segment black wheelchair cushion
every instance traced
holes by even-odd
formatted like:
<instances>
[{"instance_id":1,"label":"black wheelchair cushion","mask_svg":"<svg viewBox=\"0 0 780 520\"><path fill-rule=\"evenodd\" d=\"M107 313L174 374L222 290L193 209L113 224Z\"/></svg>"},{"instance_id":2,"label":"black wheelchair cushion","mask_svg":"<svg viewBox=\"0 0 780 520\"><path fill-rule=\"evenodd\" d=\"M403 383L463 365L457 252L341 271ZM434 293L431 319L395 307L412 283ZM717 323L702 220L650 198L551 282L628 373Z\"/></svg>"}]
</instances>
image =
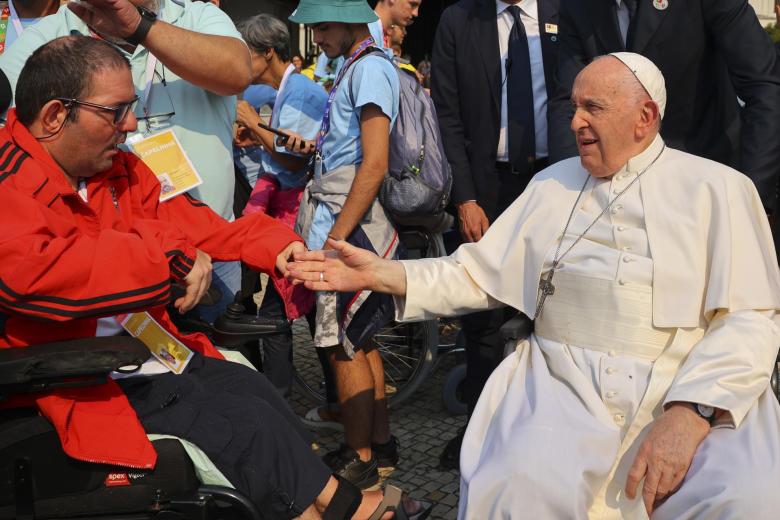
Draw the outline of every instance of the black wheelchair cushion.
<instances>
[{"instance_id":1,"label":"black wheelchair cushion","mask_svg":"<svg viewBox=\"0 0 780 520\"><path fill-rule=\"evenodd\" d=\"M153 443L158 455L157 465L153 471L146 471L78 461L69 457L63 452L58 438L48 421L31 411L11 410L0 413L0 519L16 518L17 500L25 495L16 483L17 467L22 460L31 470L35 518L64 518L82 515L114 515L149 511L157 500L161 501L194 494L199 485L194 469L181 444L175 439L158 440Z\"/></svg>"}]
</instances>

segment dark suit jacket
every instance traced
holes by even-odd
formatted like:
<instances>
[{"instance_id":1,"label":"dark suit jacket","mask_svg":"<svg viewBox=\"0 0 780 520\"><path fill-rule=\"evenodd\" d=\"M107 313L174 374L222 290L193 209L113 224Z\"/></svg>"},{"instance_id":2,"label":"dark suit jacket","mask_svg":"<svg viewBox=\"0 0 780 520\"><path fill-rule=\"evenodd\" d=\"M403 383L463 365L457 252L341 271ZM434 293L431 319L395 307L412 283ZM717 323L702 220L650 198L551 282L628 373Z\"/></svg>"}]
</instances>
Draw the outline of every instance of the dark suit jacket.
<instances>
[{"instance_id":1,"label":"dark suit jacket","mask_svg":"<svg viewBox=\"0 0 780 520\"><path fill-rule=\"evenodd\" d=\"M491 221L520 193L508 193L502 190L495 171L495 165L500 126L501 80L502 75L497 26L496 5L494 0L462 0L444 10L438 25L434 43L431 74L432 95L437 111L444 147L453 172L452 203L476 199ZM545 31L545 24L557 24L558 0L538 0L538 13L546 82L549 97L557 50L557 34Z\"/></svg>"},{"instance_id":2,"label":"dark suit jacket","mask_svg":"<svg viewBox=\"0 0 780 520\"><path fill-rule=\"evenodd\" d=\"M780 78L775 67L778 54L746 0L669 0L667 10L656 10L650 0L639 0L635 35L625 50L617 23L615 0L560 0L560 46L555 91L549 106L551 160L555 161L578 154L569 128L572 112L570 101L571 87L578 72L596 56L626 50L643 54L657 65L665 77L667 92L667 104L661 134L670 146L732 166L747 174L755 183L766 207L770 210L775 205L777 184L780 171ZM737 96L746 103L740 110Z\"/></svg>"}]
</instances>

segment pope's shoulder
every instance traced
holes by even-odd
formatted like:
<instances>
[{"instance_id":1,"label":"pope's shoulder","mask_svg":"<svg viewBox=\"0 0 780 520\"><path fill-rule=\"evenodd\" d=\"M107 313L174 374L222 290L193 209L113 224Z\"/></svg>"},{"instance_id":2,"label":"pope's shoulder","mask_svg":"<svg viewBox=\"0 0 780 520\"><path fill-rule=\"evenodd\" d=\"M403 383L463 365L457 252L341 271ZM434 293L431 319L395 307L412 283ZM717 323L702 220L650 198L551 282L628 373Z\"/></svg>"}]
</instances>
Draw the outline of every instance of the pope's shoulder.
<instances>
[{"instance_id":1,"label":"pope's shoulder","mask_svg":"<svg viewBox=\"0 0 780 520\"><path fill-rule=\"evenodd\" d=\"M734 194L738 192L754 197L758 196L754 183L751 179L734 168L715 161L679 150L667 147L666 151L659 161L659 171L658 176L662 178L663 183L668 184L670 188L675 185L690 193L703 189L707 189L714 194Z\"/></svg>"}]
</instances>

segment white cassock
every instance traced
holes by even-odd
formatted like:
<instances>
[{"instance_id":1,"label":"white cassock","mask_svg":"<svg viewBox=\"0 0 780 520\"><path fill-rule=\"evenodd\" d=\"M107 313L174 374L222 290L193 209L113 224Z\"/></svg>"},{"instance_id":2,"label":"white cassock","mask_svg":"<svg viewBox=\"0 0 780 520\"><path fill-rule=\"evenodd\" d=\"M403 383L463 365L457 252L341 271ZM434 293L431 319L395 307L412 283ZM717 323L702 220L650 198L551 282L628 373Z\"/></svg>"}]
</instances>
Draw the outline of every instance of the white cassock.
<instances>
[{"instance_id":1,"label":"white cassock","mask_svg":"<svg viewBox=\"0 0 780 520\"><path fill-rule=\"evenodd\" d=\"M489 379L468 426L461 451L461 489L459 519L522 519L648 518L640 496L630 501L623 492L628 472L643 436L668 401L689 401L728 410L732 416L714 427L700 446L681 489L655 511L652 519L711 518L780 519L780 408L769 387L769 375L780 345L780 332L774 316L780 305L780 278L768 224L752 181L728 167L668 148L565 257L553 279L555 294L548 297L531 337L518 343L515 352L502 362ZM494 224L480 242L463 246L450 258L405 262L408 296L396 300L398 319L415 320L510 305L533 316L540 277L550 269L560 236L587 174L576 158L556 164L537 175L522 196ZM589 180L560 249L563 253L596 217L661 151L664 143L659 137L611 178Z\"/></svg>"}]
</instances>

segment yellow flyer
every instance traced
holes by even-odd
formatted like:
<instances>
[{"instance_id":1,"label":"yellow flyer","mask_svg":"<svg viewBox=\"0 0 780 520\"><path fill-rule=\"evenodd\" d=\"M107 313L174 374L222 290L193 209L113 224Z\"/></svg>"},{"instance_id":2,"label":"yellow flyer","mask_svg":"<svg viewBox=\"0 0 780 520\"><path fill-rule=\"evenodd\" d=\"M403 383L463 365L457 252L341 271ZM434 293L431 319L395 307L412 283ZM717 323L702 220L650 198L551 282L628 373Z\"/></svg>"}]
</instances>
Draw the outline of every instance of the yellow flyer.
<instances>
[{"instance_id":1,"label":"yellow flyer","mask_svg":"<svg viewBox=\"0 0 780 520\"><path fill-rule=\"evenodd\" d=\"M154 357L176 374L181 374L193 356L193 351L187 347L174 337L146 312L140 312L126 315L120 318L120 322L127 332L144 343L150 351Z\"/></svg>"},{"instance_id":2,"label":"yellow flyer","mask_svg":"<svg viewBox=\"0 0 780 520\"><path fill-rule=\"evenodd\" d=\"M133 150L156 175L161 185L160 201L164 201L200 185L203 181L186 154L172 130L166 130L146 137L127 140Z\"/></svg>"}]
</instances>

